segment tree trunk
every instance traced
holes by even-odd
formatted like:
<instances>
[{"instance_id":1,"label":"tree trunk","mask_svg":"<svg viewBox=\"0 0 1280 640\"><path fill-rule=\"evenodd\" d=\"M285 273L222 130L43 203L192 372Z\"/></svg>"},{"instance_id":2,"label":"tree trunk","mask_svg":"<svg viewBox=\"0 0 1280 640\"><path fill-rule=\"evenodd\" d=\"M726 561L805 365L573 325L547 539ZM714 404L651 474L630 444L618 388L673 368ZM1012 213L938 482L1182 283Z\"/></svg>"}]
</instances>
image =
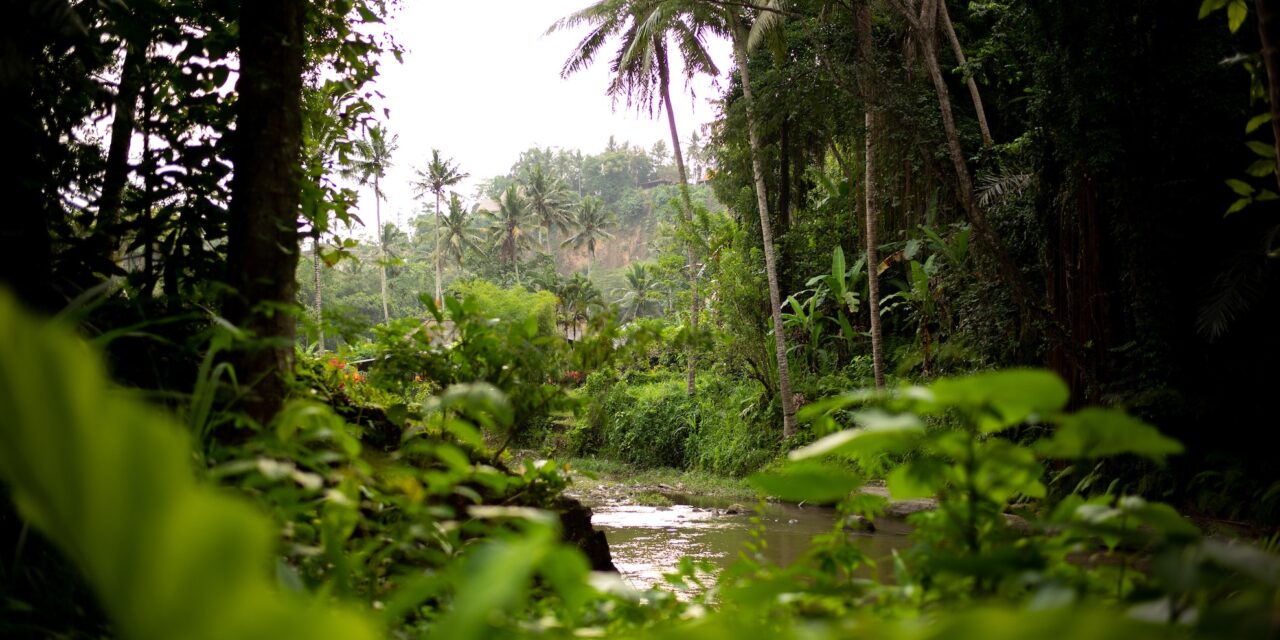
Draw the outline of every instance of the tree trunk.
<instances>
[{"instance_id":1,"label":"tree trunk","mask_svg":"<svg viewBox=\"0 0 1280 640\"><path fill-rule=\"evenodd\" d=\"M866 258L868 282L868 304L875 386L878 390L885 388L885 380L880 309L878 239L879 222L875 170L875 136L878 129L878 119L875 109L876 94L872 69L874 52L870 0L864 0L858 5L856 17L861 38L859 53L863 67L861 87L863 96L865 133L864 138L865 153L864 174L864 203Z\"/></svg>"},{"instance_id":2,"label":"tree trunk","mask_svg":"<svg viewBox=\"0 0 1280 640\"><path fill-rule=\"evenodd\" d=\"M1277 6L1280 0L1255 0L1256 15L1262 49L1262 56L1267 74L1273 142L1276 153L1276 170L1277 186L1280 187L1280 42L1276 42L1280 31L1280 10Z\"/></svg>"},{"instance_id":3,"label":"tree trunk","mask_svg":"<svg viewBox=\"0 0 1280 640\"><path fill-rule=\"evenodd\" d=\"M783 412L783 438L790 438L796 432L794 399L792 395L785 334L782 320L780 286L778 280L765 181L760 148L759 133L754 110L754 103L749 74L745 38L737 16L729 16L733 23L733 43L741 76L747 115L753 174L758 205L769 290L771 311L779 378L779 391Z\"/></svg>"},{"instance_id":4,"label":"tree trunk","mask_svg":"<svg viewBox=\"0 0 1280 640\"><path fill-rule=\"evenodd\" d=\"M278 0L271 2L242 2L239 10L240 76L237 84L238 98L237 129L233 149L234 167L228 243L229 280L237 291L229 303L228 318L257 337L254 343L240 350L235 357L239 379L253 386L244 399L248 416L265 426L279 410L287 393L286 379L293 367L296 318L286 310L296 305L296 271L299 254L297 225L301 196L299 187L302 126L301 111L304 3L300 0Z\"/></svg>"},{"instance_id":5,"label":"tree trunk","mask_svg":"<svg viewBox=\"0 0 1280 640\"><path fill-rule=\"evenodd\" d=\"M441 222L440 207L440 202L441 194L437 191L435 202L435 217L434 240L435 296L435 302L438 307L442 307L443 303L442 296L442 273L441 260L440 231Z\"/></svg>"},{"instance_id":6,"label":"tree trunk","mask_svg":"<svg viewBox=\"0 0 1280 640\"><path fill-rule=\"evenodd\" d=\"M974 105L979 126L985 147L991 147L993 142L979 89L973 76L966 72L965 79ZM962 68L966 65L967 60L950 19L945 0L939 0L939 17L943 28L949 40L958 64Z\"/></svg>"},{"instance_id":7,"label":"tree trunk","mask_svg":"<svg viewBox=\"0 0 1280 640\"><path fill-rule=\"evenodd\" d=\"M313 264L314 294L313 298L314 312L318 335L319 353L325 353L325 340L323 320L321 264L320 233L318 228L314 231L313 242Z\"/></svg>"},{"instance_id":8,"label":"tree trunk","mask_svg":"<svg viewBox=\"0 0 1280 640\"><path fill-rule=\"evenodd\" d=\"M960 200L968 220L980 241L997 264L1001 278L1010 289L1021 316L1023 329L1028 328L1032 295L1028 286L1020 271L1004 249L994 230L977 204L973 192L973 182L962 149L951 106L950 95L940 68L936 47L937 4L941 0L924 0L924 9L920 21L921 31L919 39L926 68L936 92L950 156L955 170Z\"/></svg>"},{"instance_id":9,"label":"tree trunk","mask_svg":"<svg viewBox=\"0 0 1280 640\"><path fill-rule=\"evenodd\" d=\"M386 272L386 266L387 256L385 244L385 238L381 222L380 209L381 200L380 181L379 176L375 174L374 178L375 196L375 206L376 236L378 240L380 259L379 267L381 300L384 316L384 323L389 322L389 311Z\"/></svg>"},{"instance_id":10,"label":"tree trunk","mask_svg":"<svg viewBox=\"0 0 1280 640\"><path fill-rule=\"evenodd\" d=\"M121 78L114 107L115 116L113 121L102 189L98 204L96 228L107 244L108 255L115 256L120 249L120 237L116 230L119 219L123 193L129 173L128 153L135 130L138 98L146 73L148 43L129 43L124 59Z\"/></svg>"},{"instance_id":11,"label":"tree trunk","mask_svg":"<svg viewBox=\"0 0 1280 640\"><path fill-rule=\"evenodd\" d=\"M658 46L658 60L662 99L667 115L668 124L679 181L683 207L682 218L686 224L691 224L693 219L693 207L684 160L670 95L669 68L665 46ZM691 241L686 247L686 266L690 283L691 299L690 327L693 332L697 331L700 306L696 253ZM692 342L688 345L686 378L687 394L694 395L696 386L696 349Z\"/></svg>"}]
</instances>

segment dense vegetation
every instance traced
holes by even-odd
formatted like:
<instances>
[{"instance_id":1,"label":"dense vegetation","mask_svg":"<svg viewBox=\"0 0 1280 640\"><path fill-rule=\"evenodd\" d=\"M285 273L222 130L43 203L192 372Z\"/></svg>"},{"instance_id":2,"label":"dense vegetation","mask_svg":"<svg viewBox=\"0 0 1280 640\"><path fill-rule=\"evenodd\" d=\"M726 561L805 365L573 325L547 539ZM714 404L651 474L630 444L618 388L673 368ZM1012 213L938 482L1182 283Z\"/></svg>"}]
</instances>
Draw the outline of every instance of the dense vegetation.
<instances>
[{"instance_id":1,"label":"dense vegetation","mask_svg":"<svg viewBox=\"0 0 1280 640\"><path fill-rule=\"evenodd\" d=\"M671 138L642 146L610 139L601 152L531 147L472 194L457 193L469 174L444 152L401 158L394 122L371 104L380 62L402 54L383 27L398 8L387 0L87 2L16 0L0 30L0 138L11 157L0 281L0 635L20 637L486 637L600 635L694 637L1276 637L1280 603L1280 480L1265 442L1276 411L1265 401L1280 385L1280 195L1280 8L1274 0L1130 1L761 0L602 0L548 27L584 35L560 73L607 64L616 103L664 118ZM842 519L794 565L777 566L754 544L722 575L691 559L659 589L640 591L619 581L583 506L565 496L573 456L749 477L763 498L836 505ZM883 480L891 499L934 498L936 507L910 517L914 544L873 580L853 532L885 514L887 499L858 489ZM717 74L731 67L714 123L686 137L670 106L684 74ZM385 180L394 162L413 165L422 213L405 222L383 219ZM708 53L712 38L731 44L732 62Z\"/></svg>"}]
</instances>

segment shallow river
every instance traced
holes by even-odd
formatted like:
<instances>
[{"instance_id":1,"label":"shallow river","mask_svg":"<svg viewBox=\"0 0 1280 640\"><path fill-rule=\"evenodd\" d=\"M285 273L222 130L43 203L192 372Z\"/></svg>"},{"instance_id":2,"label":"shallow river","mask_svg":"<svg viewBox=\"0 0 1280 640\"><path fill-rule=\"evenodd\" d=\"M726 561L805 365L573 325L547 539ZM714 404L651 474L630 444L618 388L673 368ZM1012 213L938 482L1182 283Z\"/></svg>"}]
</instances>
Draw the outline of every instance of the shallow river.
<instances>
[{"instance_id":1,"label":"shallow river","mask_svg":"<svg viewBox=\"0 0 1280 640\"><path fill-rule=\"evenodd\" d=\"M662 575L676 570L680 558L686 556L710 561L723 568L734 562L751 538L753 504L747 503L744 513L726 514L727 504L722 500L683 496L668 496L677 503L667 508L626 504L599 504L593 506L592 525L606 533L614 563L631 586L643 589L662 581ZM831 531L836 515L833 509L770 503L765 505L761 520L766 558L781 564L791 563L807 550L813 537ZM900 522L885 519L878 522L875 534L854 534L856 542L877 564L880 577L885 578L892 572L892 550L906 547L908 527Z\"/></svg>"}]
</instances>

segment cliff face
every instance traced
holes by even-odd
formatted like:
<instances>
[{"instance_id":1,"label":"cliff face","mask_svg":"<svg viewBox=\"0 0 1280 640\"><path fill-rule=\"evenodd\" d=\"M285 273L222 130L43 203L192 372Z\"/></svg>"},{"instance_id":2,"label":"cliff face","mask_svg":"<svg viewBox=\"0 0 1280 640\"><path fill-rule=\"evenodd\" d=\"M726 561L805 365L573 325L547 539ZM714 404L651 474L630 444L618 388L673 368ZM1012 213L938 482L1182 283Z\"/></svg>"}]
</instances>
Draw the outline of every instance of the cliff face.
<instances>
[{"instance_id":1,"label":"cliff face","mask_svg":"<svg viewBox=\"0 0 1280 640\"><path fill-rule=\"evenodd\" d=\"M597 245L593 271L612 270L625 267L633 262L648 260L653 257L651 243L657 222L645 221L640 224L613 230L614 238L603 242ZM561 263L566 274L585 270L590 257L585 249L577 250L565 247L561 256Z\"/></svg>"}]
</instances>

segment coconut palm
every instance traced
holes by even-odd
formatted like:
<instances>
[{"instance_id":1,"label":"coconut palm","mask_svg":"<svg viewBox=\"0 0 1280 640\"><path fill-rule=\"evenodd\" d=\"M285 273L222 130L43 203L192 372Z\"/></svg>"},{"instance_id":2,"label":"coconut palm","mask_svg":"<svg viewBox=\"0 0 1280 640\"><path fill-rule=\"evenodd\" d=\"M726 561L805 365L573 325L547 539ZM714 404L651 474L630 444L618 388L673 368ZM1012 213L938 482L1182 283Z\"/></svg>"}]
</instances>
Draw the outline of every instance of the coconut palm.
<instances>
[{"instance_id":1,"label":"coconut palm","mask_svg":"<svg viewBox=\"0 0 1280 640\"><path fill-rule=\"evenodd\" d=\"M492 213L490 224L490 242L498 252L501 259L513 267L517 283L519 279L519 264L520 254L532 246L528 230L534 223L529 213L528 202L517 185L510 185L498 200L499 210Z\"/></svg>"},{"instance_id":2,"label":"coconut palm","mask_svg":"<svg viewBox=\"0 0 1280 640\"><path fill-rule=\"evenodd\" d=\"M670 86L669 48L673 44L683 58L686 79L703 72L718 76L718 70L704 45L704 39L718 15L713 6L681 0L601 0L562 19L548 28L548 33L585 25L590 29L562 67L562 78L589 67L608 41L619 37L619 47L609 63L613 75L606 93L616 101L622 98L629 107L634 106L651 114L657 105L666 111L673 152L679 178L684 219L691 220L693 208L679 135L671 103ZM696 257L691 246L685 252L691 288L691 326L696 329L700 306L697 283ZM695 389L696 358L691 344L688 360L687 391L692 395Z\"/></svg>"},{"instance_id":3,"label":"coconut palm","mask_svg":"<svg viewBox=\"0 0 1280 640\"><path fill-rule=\"evenodd\" d=\"M442 219L440 223L443 236L440 244L446 256L452 258L459 268L463 267L464 254L467 249L478 250L478 245L480 238L474 227L472 217L462 204L457 194L452 193L448 205L448 212Z\"/></svg>"},{"instance_id":4,"label":"coconut palm","mask_svg":"<svg viewBox=\"0 0 1280 640\"><path fill-rule=\"evenodd\" d=\"M433 194L435 198L435 212L436 222L434 242L435 290L435 298L438 305L442 299L442 284L441 249L439 233L441 225L441 199L445 191L470 175L460 171L458 165L451 160L442 159L438 149L433 149L431 160L426 168L417 170L419 180L415 185L420 195Z\"/></svg>"},{"instance_id":5,"label":"coconut palm","mask_svg":"<svg viewBox=\"0 0 1280 640\"><path fill-rule=\"evenodd\" d=\"M631 264L625 273L626 287L613 290L615 295L621 295L615 302L626 309L626 317L631 321L643 313L648 305L659 297L658 281L649 270L647 264L638 262Z\"/></svg>"},{"instance_id":6,"label":"coconut palm","mask_svg":"<svg viewBox=\"0 0 1280 640\"><path fill-rule=\"evenodd\" d=\"M576 272L571 278L558 280L553 290L557 296L559 316L565 327L567 337L574 339L579 336L577 328L591 318L593 310L603 308L605 304L602 295L591 280Z\"/></svg>"},{"instance_id":7,"label":"coconut palm","mask_svg":"<svg viewBox=\"0 0 1280 640\"><path fill-rule=\"evenodd\" d=\"M344 166L340 173L345 178L354 178L362 185L370 185L374 188L375 202L375 219L380 251L380 283L384 322L389 320L389 309L386 278L386 253L380 211L381 201L384 195L380 187L380 181L392 166L392 156L398 148L398 136L393 135L388 139L386 130L380 125L375 125L366 129L366 138L354 141L351 152L344 160Z\"/></svg>"},{"instance_id":8,"label":"coconut palm","mask_svg":"<svg viewBox=\"0 0 1280 640\"><path fill-rule=\"evenodd\" d=\"M724 4L725 20L732 42L743 90L743 97L747 115L749 144L766 267L766 274L769 290L773 330L779 378L779 390L783 412L783 437L787 438L795 434L795 405L791 390L786 341L782 313L782 302L776 264L762 156L759 127L747 59L748 37L740 7ZM761 27L776 20L766 19L756 26ZM776 4L776 0L766 0L766 5ZM772 12L764 15L776 17Z\"/></svg>"},{"instance_id":9,"label":"coconut palm","mask_svg":"<svg viewBox=\"0 0 1280 640\"><path fill-rule=\"evenodd\" d=\"M613 225L613 219L609 212L604 209L604 204L598 197L588 196L581 201L577 209L574 221L577 232L562 243L562 247L571 245L576 249L586 248L589 256L587 271L587 279L591 277L591 269L595 258L597 241L615 237L606 229Z\"/></svg>"},{"instance_id":10,"label":"coconut palm","mask_svg":"<svg viewBox=\"0 0 1280 640\"><path fill-rule=\"evenodd\" d=\"M542 162L538 161L533 164L525 176L525 195L528 201L530 213L545 232L546 250L552 257L554 267L558 270L559 264L556 231L565 231L573 221L568 199L569 192L560 179L547 173Z\"/></svg>"}]
</instances>

